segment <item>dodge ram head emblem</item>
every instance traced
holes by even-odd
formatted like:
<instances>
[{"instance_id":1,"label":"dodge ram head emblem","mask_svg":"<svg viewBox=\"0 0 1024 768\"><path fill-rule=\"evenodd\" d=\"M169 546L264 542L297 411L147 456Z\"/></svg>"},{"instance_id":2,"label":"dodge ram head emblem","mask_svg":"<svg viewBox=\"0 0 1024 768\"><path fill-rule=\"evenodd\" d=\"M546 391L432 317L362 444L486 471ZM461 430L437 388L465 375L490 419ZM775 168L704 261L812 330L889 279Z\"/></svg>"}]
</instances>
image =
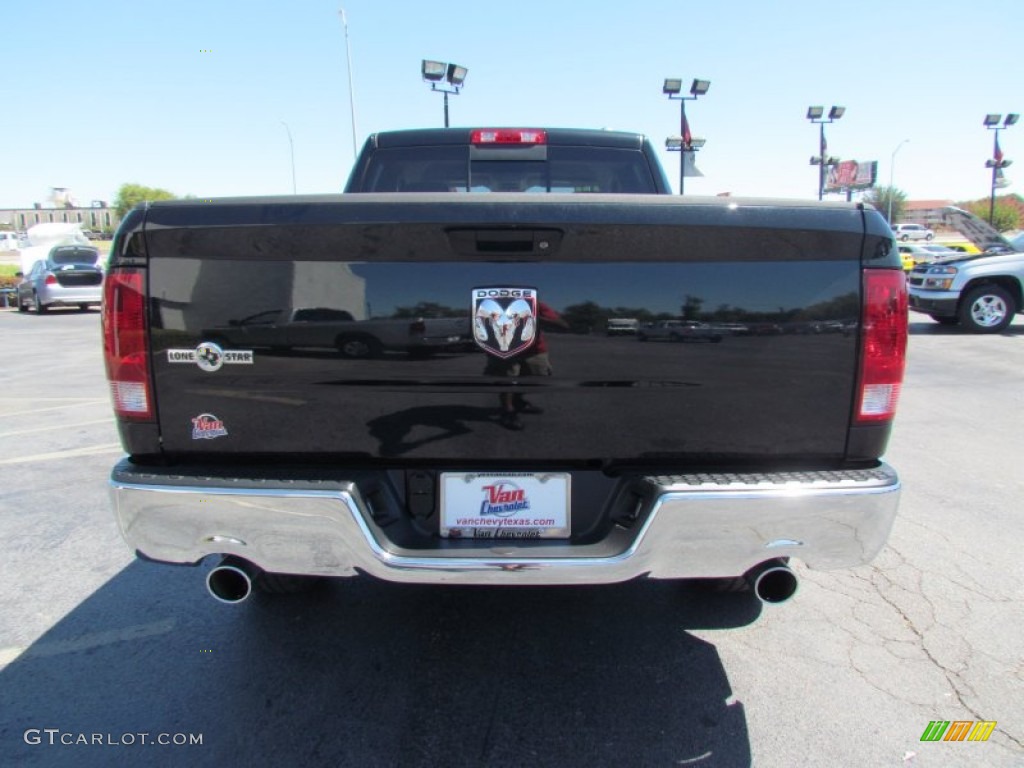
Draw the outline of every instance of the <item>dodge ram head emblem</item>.
<instances>
[{"instance_id":1,"label":"dodge ram head emblem","mask_svg":"<svg viewBox=\"0 0 1024 768\"><path fill-rule=\"evenodd\" d=\"M477 288L472 290L472 308L474 339L487 353L503 359L522 353L534 344L537 334L537 291L531 288L507 288Z\"/></svg>"}]
</instances>

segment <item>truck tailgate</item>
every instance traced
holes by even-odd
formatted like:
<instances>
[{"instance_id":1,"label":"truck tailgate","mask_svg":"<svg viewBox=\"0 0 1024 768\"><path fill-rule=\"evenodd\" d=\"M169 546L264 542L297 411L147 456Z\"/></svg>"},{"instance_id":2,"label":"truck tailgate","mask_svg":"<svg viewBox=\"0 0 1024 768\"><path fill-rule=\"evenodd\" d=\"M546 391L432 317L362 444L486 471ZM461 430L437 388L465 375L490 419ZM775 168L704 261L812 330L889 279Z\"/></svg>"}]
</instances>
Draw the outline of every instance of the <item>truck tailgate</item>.
<instances>
[{"instance_id":1,"label":"truck tailgate","mask_svg":"<svg viewBox=\"0 0 1024 768\"><path fill-rule=\"evenodd\" d=\"M152 367L162 449L172 455L298 454L418 462L625 462L685 461L700 464L801 457L840 462L846 454L857 368L863 254L872 252L860 212L850 206L793 205L766 217L767 203L704 204L661 197L364 195L289 200L166 203L148 210L144 231L149 283ZM490 355L464 335L480 288L535 291L538 303L558 314L566 326L539 322L553 372L550 376L496 374ZM608 317L700 320L715 333L673 343L606 334ZM266 333L259 318L305 307L347 312L354 320L313 330ZM509 430L500 422L502 393L521 393L532 405L520 430ZM367 338L384 335L368 357L342 355L339 345L363 327ZM423 349L413 344L420 324L452 323L439 346Z\"/></svg>"}]
</instances>

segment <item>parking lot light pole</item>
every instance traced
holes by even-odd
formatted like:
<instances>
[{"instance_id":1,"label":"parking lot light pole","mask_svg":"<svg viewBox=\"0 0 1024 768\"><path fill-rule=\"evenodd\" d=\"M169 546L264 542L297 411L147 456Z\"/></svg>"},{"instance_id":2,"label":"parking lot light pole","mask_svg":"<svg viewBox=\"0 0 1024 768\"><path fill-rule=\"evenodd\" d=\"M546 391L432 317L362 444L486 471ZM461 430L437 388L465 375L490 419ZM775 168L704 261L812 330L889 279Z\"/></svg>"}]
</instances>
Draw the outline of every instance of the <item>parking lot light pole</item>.
<instances>
[{"instance_id":1,"label":"parking lot light pole","mask_svg":"<svg viewBox=\"0 0 1024 768\"><path fill-rule=\"evenodd\" d=\"M839 158L827 156L827 147L824 130L824 124L833 122L841 118L845 112L845 107L837 106L832 106L827 119L823 117L824 111L822 106L810 106L807 112L807 118L813 124L818 124L820 129L819 144L819 155L811 158L810 165L819 165L818 201L822 200L825 183L825 167L837 164Z\"/></svg>"},{"instance_id":2,"label":"parking lot light pole","mask_svg":"<svg viewBox=\"0 0 1024 768\"><path fill-rule=\"evenodd\" d=\"M986 167L992 169L990 200L989 225L994 227L994 208L995 192L1002 175L1002 169L1012 164L1012 160L1004 159L998 140L999 131L1015 124L1019 118L1019 114L1009 113L1000 125L1001 114L986 114L983 124L990 130L994 130L993 157L985 163Z\"/></svg>"},{"instance_id":3,"label":"parking lot light pole","mask_svg":"<svg viewBox=\"0 0 1024 768\"><path fill-rule=\"evenodd\" d=\"M358 150L357 141L356 106L355 107L351 50L346 13L343 8L339 12L344 31L346 50L348 81L351 121L353 155L353 159L356 159Z\"/></svg>"},{"instance_id":4,"label":"parking lot light pole","mask_svg":"<svg viewBox=\"0 0 1024 768\"><path fill-rule=\"evenodd\" d=\"M680 120L680 133L678 146L670 144L676 137L671 137L666 140L666 147L671 151L680 150L680 174L679 195L684 193L686 158L686 154L695 152L706 143L702 138L699 143L692 137L685 114L685 102L706 94L710 86L710 80L694 79L691 85L689 97L681 94L682 80L674 78L664 79L663 92L670 99L680 100L681 109Z\"/></svg>"},{"instance_id":5,"label":"parking lot light pole","mask_svg":"<svg viewBox=\"0 0 1024 768\"><path fill-rule=\"evenodd\" d=\"M441 91L444 95L444 127L449 127L449 115L448 94L458 95L468 73L468 69L456 64L422 59L421 72L423 80L430 83L432 91Z\"/></svg>"},{"instance_id":6,"label":"parking lot light pole","mask_svg":"<svg viewBox=\"0 0 1024 768\"><path fill-rule=\"evenodd\" d=\"M891 228L892 225L892 211L894 183L894 167L896 155L901 147L910 141L909 137L900 142L893 151L891 155L889 193L887 220Z\"/></svg>"},{"instance_id":7,"label":"parking lot light pole","mask_svg":"<svg viewBox=\"0 0 1024 768\"><path fill-rule=\"evenodd\" d=\"M285 127L289 143L290 149L291 165L293 188L293 195L297 193L294 154L294 147L292 137L289 126L286 122L281 121L281 124Z\"/></svg>"}]
</instances>

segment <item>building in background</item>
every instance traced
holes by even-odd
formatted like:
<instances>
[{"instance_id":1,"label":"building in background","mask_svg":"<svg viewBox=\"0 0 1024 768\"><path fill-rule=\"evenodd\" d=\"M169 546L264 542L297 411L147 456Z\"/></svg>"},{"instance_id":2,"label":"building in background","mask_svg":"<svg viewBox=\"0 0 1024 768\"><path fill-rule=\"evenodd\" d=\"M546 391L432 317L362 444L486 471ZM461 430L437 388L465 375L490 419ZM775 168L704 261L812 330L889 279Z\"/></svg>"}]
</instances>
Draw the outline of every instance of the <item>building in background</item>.
<instances>
[{"instance_id":1,"label":"building in background","mask_svg":"<svg viewBox=\"0 0 1024 768\"><path fill-rule=\"evenodd\" d=\"M19 231L25 231L36 224L45 223L79 223L83 228L99 232L112 233L120 223L119 217L107 201L93 200L88 207L75 205L70 198L62 207L45 207L40 203L35 203L32 207L0 209L0 227L10 228Z\"/></svg>"}]
</instances>

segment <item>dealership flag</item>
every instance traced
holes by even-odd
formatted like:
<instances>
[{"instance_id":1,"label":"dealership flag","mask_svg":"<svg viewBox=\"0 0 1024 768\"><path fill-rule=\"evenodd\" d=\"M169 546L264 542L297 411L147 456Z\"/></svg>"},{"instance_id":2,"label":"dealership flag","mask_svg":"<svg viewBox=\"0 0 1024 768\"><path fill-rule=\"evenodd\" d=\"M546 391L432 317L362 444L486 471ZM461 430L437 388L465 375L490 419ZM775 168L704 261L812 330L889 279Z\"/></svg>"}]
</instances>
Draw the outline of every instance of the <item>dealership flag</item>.
<instances>
[{"instance_id":1,"label":"dealership flag","mask_svg":"<svg viewBox=\"0 0 1024 768\"><path fill-rule=\"evenodd\" d=\"M696 152L690 151L681 152L683 165L683 173L684 177L702 177L705 175L695 166L695 158Z\"/></svg>"},{"instance_id":2,"label":"dealership flag","mask_svg":"<svg viewBox=\"0 0 1024 768\"><path fill-rule=\"evenodd\" d=\"M681 119L681 133L683 145L684 148L689 149L692 143L692 136L688 122L684 113Z\"/></svg>"},{"instance_id":3,"label":"dealership flag","mask_svg":"<svg viewBox=\"0 0 1024 768\"><path fill-rule=\"evenodd\" d=\"M995 142L994 157L997 164L1003 162L1003 153L999 145L998 140L998 133L996 133Z\"/></svg>"}]
</instances>

